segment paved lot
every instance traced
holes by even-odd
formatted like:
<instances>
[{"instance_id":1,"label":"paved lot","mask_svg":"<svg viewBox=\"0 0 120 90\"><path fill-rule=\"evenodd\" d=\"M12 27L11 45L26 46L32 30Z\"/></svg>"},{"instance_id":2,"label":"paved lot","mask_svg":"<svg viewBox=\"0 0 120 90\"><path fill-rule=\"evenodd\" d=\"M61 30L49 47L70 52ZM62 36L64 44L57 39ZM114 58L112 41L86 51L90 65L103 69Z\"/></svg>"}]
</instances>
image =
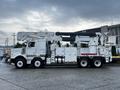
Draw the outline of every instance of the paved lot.
<instances>
[{"instance_id":1,"label":"paved lot","mask_svg":"<svg viewBox=\"0 0 120 90\"><path fill-rule=\"evenodd\" d=\"M120 66L118 65L112 65L106 66L100 69L88 68L79 68L70 66L68 67L50 67L50 66L43 69L30 69L32 68L26 69L15 69L14 66L2 63L0 63L0 90L120 90Z\"/></svg>"}]
</instances>

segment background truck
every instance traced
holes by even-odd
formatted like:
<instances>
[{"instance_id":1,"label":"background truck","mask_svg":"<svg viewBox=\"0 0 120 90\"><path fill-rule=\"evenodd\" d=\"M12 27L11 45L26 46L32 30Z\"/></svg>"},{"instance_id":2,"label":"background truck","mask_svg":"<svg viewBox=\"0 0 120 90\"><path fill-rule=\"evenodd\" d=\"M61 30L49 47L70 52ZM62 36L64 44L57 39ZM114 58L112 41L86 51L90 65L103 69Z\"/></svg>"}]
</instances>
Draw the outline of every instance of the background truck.
<instances>
[{"instance_id":1,"label":"background truck","mask_svg":"<svg viewBox=\"0 0 120 90\"><path fill-rule=\"evenodd\" d=\"M16 68L24 68L29 64L36 68L44 67L46 65L56 65L71 64L75 64L83 68L90 67L94 67L99 68L103 66L103 64L111 62L112 60L111 47L116 44L110 40L110 38L105 35L103 35L100 33L92 34L88 33L84 33L62 32L19 32L17 36L18 41L20 41L24 42L24 47L20 48L15 48L11 50L11 56L10 58L11 62L15 64Z\"/></svg>"}]
</instances>

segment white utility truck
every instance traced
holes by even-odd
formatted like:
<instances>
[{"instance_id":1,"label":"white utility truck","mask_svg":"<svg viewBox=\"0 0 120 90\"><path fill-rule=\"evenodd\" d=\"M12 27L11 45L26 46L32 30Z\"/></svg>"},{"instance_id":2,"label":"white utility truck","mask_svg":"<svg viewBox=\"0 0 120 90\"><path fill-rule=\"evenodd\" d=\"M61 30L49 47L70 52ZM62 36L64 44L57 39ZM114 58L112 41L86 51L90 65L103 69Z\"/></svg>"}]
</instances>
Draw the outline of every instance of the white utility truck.
<instances>
[{"instance_id":1,"label":"white utility truck","mask_svg":"<svg viewBox=\"0 0 120 90\"><path fill-rule=\"evenodd\" d=\"M100 33L94 34L85 33L67 32L18 32L17 39L19 41L21 41L25 43L26 45L22 48L15 48L11 50L11 56L10 58L11 62L15 64L16 68L24 68L29 64L36 68L44 67L46 65L56 65L71 64L75 64L82 68L89 67L94 67L99 68L103 66L103 64L108 63L112 61L111 48L111 46L115 43L109 42L107 41L109 41L107 36Z\"/></svg>"}]
</instances>

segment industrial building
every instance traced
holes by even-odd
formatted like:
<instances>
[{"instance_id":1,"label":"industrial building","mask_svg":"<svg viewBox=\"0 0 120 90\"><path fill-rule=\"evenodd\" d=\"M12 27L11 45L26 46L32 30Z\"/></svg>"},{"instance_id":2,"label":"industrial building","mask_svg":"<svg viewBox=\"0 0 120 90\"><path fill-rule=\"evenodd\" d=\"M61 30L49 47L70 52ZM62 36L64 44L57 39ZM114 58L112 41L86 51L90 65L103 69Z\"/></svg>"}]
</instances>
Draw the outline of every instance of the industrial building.
<instances>
[{"instance_id":1,"label":"industrial building","mask_svg":"<svg viewBox=\"0 0 120 90\"><path fill-rule=\"evenodd\" d=\"M85 32L94 33L99 32L103 33L107 33L107 35L112 36L117 36L117 38L116 42L119 48L120 46L120 24L116 24L118 25L105 26L104 26L97 28L90 29L79 31L81 32Z\"/></svg>"}]
</instances>

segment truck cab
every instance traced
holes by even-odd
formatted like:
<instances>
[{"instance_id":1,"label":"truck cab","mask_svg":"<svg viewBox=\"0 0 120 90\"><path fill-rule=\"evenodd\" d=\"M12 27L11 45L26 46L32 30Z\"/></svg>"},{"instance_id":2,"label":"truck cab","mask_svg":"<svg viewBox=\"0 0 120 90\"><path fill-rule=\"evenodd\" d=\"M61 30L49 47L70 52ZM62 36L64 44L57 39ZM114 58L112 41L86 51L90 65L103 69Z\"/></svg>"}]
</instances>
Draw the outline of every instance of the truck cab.
<instances>
[{"instance_id":1,"label":"truck cab","mask_svg":"<svg viewBox=\"0 0 120 90\"><path fill-rule=\"evenodd\" d=\"M43 64L45 60L45 57L46 57L46 39L43 38L35 39L35 40L30 40L29 42L26 43L26 47L22 47L22 48L14 48L11 50L11 62L15 63L15 65L17 68L22 68L25 67L27 64L31 64L32 63L33 66L35 66L35 58L39 58L39 61L38 61L40 65L41 63ZM41 61L41 63L39 61ZM34 62L33 62L34 59ZM36 64L37 65L37 64Z\"/></svg>"}]
</instances>

